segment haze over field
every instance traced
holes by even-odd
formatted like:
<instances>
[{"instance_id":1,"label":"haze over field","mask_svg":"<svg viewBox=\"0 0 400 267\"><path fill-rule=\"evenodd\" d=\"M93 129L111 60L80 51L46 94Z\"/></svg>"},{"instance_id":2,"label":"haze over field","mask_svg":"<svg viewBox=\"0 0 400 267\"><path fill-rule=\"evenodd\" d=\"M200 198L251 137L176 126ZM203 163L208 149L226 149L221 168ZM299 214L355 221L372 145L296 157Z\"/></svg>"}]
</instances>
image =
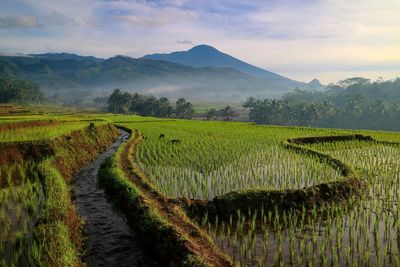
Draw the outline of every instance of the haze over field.
<instances>
[{"instance_id":1,"label":"haze over field","mask_svg":"<svg viewBox=\"0 0 400 267\"><path fill-rule=\"evenodd\" d=\"M228 101L237 102L245 100L248 96L271 97L280 97L296 88L306 90L318 90L324 87L316 80L309 84L292 80L272 72L251 65L219 51L215 48L207 45L198 45L187 51L176 52L169 54L153 54L137 59L125 56L115 56L107 59L64 53L24 54L6 54L0 55L0 76L4 76L33 81L43 88L48 96L57 95L65 95L76 98L109 94L113 88L124 88L132 92L136 91L159 96L166 96L174 98L184 97L198 101Z\"/></svg>"},{"instance_id":2,"label":"haze over field","mask_svg":"<svg viewBox=\"0 0 400 267\"><path fill-rule=\"evenodd\" d=\"M72 0L68 1L52 0L35 1L31 0L4 0L0 12L0 51L8 53L31 53L66 52L106 58L121 54L136 58L148 54L187 50L196 45L206 43L255 66L269 70L295 80L307 82L315 78L326 84L354 76L362 76L374 80L379 77L390 80L399 74L400 65L400 2L393 0L362 0L348 1L341 0L321 1L314 0L254 1L205 1L183 0L112 1L90 0L84 1Z\"/></svg>"}]
</instances>

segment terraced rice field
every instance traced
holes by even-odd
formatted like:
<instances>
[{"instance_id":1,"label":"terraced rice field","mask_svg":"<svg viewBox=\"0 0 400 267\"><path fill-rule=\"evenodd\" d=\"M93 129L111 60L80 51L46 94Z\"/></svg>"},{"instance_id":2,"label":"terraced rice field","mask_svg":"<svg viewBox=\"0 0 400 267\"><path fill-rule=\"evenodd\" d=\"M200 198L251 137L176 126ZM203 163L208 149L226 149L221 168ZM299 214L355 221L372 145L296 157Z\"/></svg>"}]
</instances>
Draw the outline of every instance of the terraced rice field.
<instances>
[{"instance_id":1,"label":"terraced rice field","mask_svg":"<svg viewBox=\"0 0 400 267\"><path fill-rule=\"evenodd\" d=\"M263 207L261 202L259 208L246 211L241 207L228 218L206 215L196 221L206 228L218 245L231 256L232 260L244 266L299 265L346 266L395 266L399 264L400 232L399 207L397 197L399 193L399 148L397 144L372 141L350 141L339 142L322 142L304 146L310 149L320 151L341 161L353 169L366 185L366 192L361 197L357 195L331 202L316 201L313 206L293 209L281 209L278 205L274 207ZM137 160L142 172L147 174L150 181L158 191L170 198L182 198L199 199L212 201L214 197L220 197L231 191L276 190L280 191L290 189L299 190L323 183L346 179L339 169L325 160L313 155L297 152L286 148L282 142L289 138L312 136L327 136L356 134L339 130L327 130L296 128L262 127L251 125L230 123L188 122L175 122L126 124L126 126L139 129L146 139L137 148ZM361 131L356 133L374 136L377 140L398 141L399 135L394 133L372 132ZM172 144L173 139L180 139L180 144ZM166 137L160 138L161 133Z\"/></svg>"},{"instance_id":2,"label":"terraced rice field","mask_svg":"<svg viewBox=\"0 0 400 267\"><path fill-rule=\"evenodd\" d=\"M25 116L0 119L0 139L3 143L58 140L61 147L75 131L90 129L89 122L95 122L95 129L114 124L131 132L131 138L117 150L116 154L104 163L99 172L100 184L126 218L128 225L135 231L144 248L154 255L154 259L161 265L176 263L180 266L232 266L236 264L245 266L400 266L400 208L398 204L400 185L400 134L394 133L287 127L270 127L244 123L189 121L103 114L59 115L30 119ZM49 160L39 163L27 160L15 164L6 161L1 167L0 242L0 255L6 255L13 263L30 262L34 265L50 265L55 262L40 260L43 250L57 248L32 246L27 254L19 239L29 244L32 222L41 217L47 198L42 196L58 183L40 183L38 170L53 169ZM70 236L63 234L60 241L70 245L57 247L58 254L66 257L64 263L78 265L82 256L74 246ZM103 133L91 141L89 133L86 145L79 145L87 150L107 136ZM68 169L74 159L68 160L69 155L65 152L61 155L67 159L62 165L62 170L71 175L74 171ZM65 212L73 207L67 190L60 190L68 201ZM64 186L74 182L63 176ZM67 231L71 225L64 224L61 228ZM10 264L3 259L0 265Z\"/></svg>"},{"instance_id":3,"label":"terraced rice field","mask_svg":"<svg viewBox=\"0 0 400 267\"><path fill-rule=\"evenodd\" d=\"M76 170L81 162L87 161L95 154L99 144L103 144L110 138L110 134L98 131L107 126L106 122L91 121L97 123L90 126L87 116L30 115L18 116L1 116L0 131L0 266L52 265L55 263L78 262L78 256L70 239L68 225L78 227L80 223L73 208L69 191L68 179ZM91 134L105 140L93 142ZM76 148L78 143L87 147L80 146L78 151L71 152ZM55 236L58 238L51 241Z\"/></svg>"}]
</instances>

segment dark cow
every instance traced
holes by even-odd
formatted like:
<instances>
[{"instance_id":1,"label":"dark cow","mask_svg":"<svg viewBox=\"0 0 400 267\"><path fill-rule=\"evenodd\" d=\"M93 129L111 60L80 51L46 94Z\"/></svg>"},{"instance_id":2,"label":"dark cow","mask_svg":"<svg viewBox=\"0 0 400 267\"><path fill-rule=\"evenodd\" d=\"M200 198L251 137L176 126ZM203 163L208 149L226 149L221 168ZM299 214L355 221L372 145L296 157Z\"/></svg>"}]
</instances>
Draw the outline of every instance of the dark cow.
<instances>
[{"instance_id":1,"label":"dark cow","mask_svg":"<svg viewBox=\"0 0 400 267\"><path fill-rule=\"evenodd\" d=\"M159 139L161 139L165 138L165 135L164 134L160 134Z\"/></svg>"},{"instance_id":2,"label":"dark cow","mask_svg":"<svg viewBox=\"0 0 400 267\"><path fill-rule=\"evenodd\" d=\"M181 142L181 140L177 139L172 139L170 142L173 144L180 144Z\"/></svg>"}]
</instances>

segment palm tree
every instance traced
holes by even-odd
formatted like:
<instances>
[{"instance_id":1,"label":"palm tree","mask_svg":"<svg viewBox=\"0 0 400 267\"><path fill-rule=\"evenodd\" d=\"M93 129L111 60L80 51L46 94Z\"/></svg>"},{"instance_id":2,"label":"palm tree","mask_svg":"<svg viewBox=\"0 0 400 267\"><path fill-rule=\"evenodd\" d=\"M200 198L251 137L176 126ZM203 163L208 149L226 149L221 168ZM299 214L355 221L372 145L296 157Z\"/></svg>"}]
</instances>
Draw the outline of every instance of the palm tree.
<instances>
[{"instance_id":1,"label":"palm tree","mask_svg":"<svg viewBox=\"0 0 400 267\"><path fill-rule=\"evenodd\" d=\"M234 115L234 110L231 106L227 106L221 110L222 115L226 118L227 121L231 121Z\"/></svg>"},{"instance_id":2,"label":"palm tree","mask_svg":"<svg viewBox=\"0 0 400 267\"><path fill-rule=\"evenodd\" d=\"M217 114L217 112L215 108L209 108L211 109L207 110L207 120L211 120L215 119L215 118Z\"/></svg>"}]
</instances>

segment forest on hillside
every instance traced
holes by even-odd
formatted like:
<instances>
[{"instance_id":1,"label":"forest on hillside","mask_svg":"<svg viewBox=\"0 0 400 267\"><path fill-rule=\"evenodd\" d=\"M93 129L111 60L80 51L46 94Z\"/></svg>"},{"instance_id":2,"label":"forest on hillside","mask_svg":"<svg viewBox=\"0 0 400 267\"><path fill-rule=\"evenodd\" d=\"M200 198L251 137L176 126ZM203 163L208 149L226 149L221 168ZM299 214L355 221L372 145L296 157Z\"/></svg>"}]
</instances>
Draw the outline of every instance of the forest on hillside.
<instances>
[{"instance_id":1,"label":"forest on hillside","mask_svg":"<svg viewBox=\"0 0 400 267\"><path fill-rule=\"evenodd\" d=\"M387 130L400 131L400 78L387 81L380 80L373 82L364 78L357 77L344 80L334 84L329 84L325 90L321 91L311 91L295 90L287 94L281 99L258 99L251 97L247 99L243 106L249 109L249 118L259 124L302 126L359 129Z\"/></svg>"},{"instance_id":2,"label":"forest on hillside","mask_svg":"<svg viewBox=\"0 0 400 267\"><path fill-rule=\"evenodd\" d=\"M5 77L0 77L0 103L10 103L29 104L38 103L43 102L44 96L38 85L29 81L22 80L18 80Z\"/></svg>"}]
</instances>

